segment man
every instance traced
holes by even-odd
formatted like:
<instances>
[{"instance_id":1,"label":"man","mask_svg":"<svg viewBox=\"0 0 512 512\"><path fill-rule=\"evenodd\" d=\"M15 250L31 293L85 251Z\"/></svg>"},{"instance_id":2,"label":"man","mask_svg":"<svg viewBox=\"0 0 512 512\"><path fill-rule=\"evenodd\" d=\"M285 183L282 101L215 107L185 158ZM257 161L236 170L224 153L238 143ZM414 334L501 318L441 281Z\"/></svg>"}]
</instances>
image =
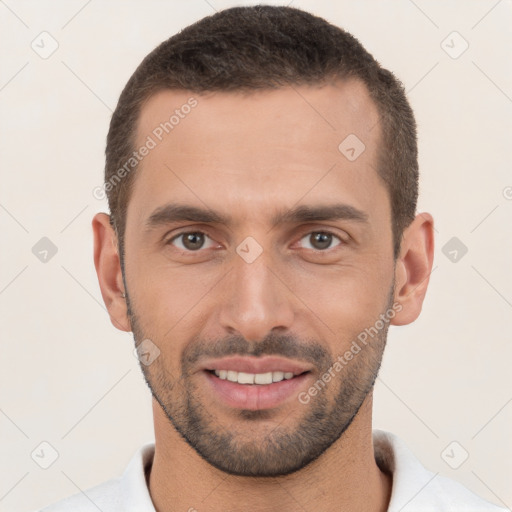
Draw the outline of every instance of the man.
<instances>
[{"instance_id":1,"label":"man","mask_svg":"<svg viewBox=\"0 0 512 512\"><path fill-rule=\"evenodd\" d=\"M192 25L159 46L145 58L124 88L111 122L107 141L105 183L111 213L94 216L95 264L104 301L116 328L133 333L143 373L153 396L155 442L139 450L122 476L43 510L49 511L301 511L500 511L457 483L426 471L396 436L372 429L372 392L381 362L389 325L408 325L419 316L433 262L433 219L429 213L416 214L418 171L415 121L400 82L373 59L353 36L319 18L294 8L258 6L225 10Z\"/></svg>"}]
</instances>

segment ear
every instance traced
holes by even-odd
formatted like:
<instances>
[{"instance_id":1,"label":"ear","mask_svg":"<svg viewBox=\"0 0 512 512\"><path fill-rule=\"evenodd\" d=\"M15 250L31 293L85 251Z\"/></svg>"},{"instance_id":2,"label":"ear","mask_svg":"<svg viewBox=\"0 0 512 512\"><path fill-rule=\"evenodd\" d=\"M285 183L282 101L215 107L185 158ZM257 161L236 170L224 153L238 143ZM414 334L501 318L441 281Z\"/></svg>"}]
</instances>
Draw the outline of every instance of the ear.
<instances>
[{"instance_id":1,"label":"ear","mask_svg":"<svg viewBox=\"0 0 512 512\"><path fill-rule=\"evenodd\" d=\"M429 213L420 213L404 231L399 255L397 259L395 270L395 301L401 304L402 308L390 322L394 325L406 325L416 320L421 311L424 298L427 290L433 262L434 247L433 218Z\"/></svg>"},{"instance_id":2,"label":"ear","mask_svg":"<svg viewBox=\"0 0 512 512\"><path fill-rule=\"evenodd\" d=\"M117 243L117 237L110 223L110 216L104 213L98 213L93 217L92 225L94 236L94 262L103 300L107 308L112 324L117 328L123 331L130 332L131 328L127 312L127 308L126 299L121 296L125 292L121 269Z\"/></svg>"}]
</instances>

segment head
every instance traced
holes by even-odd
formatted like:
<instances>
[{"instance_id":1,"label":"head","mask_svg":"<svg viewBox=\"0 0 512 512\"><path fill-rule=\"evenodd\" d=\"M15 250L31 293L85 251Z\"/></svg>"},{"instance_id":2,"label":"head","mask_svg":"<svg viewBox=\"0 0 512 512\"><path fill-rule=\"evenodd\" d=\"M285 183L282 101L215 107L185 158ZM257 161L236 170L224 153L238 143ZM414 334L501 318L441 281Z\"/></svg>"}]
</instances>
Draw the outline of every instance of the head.
<instances>
[{"instance_id":1,"label":"head","mask_svg":"<svg viewBox=\"0 0 512 512\"><path fill-rule=\"evenodd\" d=\"M169 425L209 463L229 473L251 476L279 475L299 470L322 455L348 429L371 393L383 355L389 325L413 322L420 312L432 263L432 218L427 214L415 217L418 188L418 170L415 120L400 82L371 56L353 36L315 16L289 7L258 6L225 10L198 22L161 44L145 58L125 86L111 121L107 142L105 184L111 215L98 214L93 222L95 234L95 262L104 299L114 326L134 333L135 343L158 355L150 364L140 361L144 376ZM232 367L267 375L288 367L295 376L280 384L227 384L219 372ZM255 390L259 386L275 387L273 392Z\"/></svg>"}]
</instances>

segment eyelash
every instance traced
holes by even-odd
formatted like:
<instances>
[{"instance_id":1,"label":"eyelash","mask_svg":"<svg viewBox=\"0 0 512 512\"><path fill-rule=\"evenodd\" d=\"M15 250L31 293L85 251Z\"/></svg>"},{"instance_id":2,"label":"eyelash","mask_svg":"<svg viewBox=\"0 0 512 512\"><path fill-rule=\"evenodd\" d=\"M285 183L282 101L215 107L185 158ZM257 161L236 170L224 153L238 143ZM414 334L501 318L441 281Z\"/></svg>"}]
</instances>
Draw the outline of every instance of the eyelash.
<instances>
[{"instance_id":1,"label":"eyelash","mask_svg":"<svg viewBox=\"0 0 512 512\"><path fill-rule=\"evenodd\" d=\"M314 251L318 253L326 253L331 250L340 245L346 245L348 242L335 233L326 229L320 230L313 230L306 233L302 235L299 241L303 239L304 237L319 233L326 234L338 239L340 243L332 247L325 249L306 249ZM195 230L191 231L184 231L175 235L165 242L165 245L171 245L174 240L178 239L184 235L189 234L202 234L206 236L211 239L207 233L203 231L199 230ZM202 248L195 251L186 249L176 248L177 249L184 253L192 254L202 252L200 251L206 250Z\"/></svg>"}]
</instances>

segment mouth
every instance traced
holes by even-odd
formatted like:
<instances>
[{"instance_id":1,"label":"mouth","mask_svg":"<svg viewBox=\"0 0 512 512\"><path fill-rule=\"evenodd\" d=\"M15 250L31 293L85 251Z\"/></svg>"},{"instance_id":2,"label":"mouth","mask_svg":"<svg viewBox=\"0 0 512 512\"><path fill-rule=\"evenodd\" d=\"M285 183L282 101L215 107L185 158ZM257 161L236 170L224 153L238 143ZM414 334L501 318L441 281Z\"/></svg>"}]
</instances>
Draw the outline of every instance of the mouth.
<instances>
[{"instance_id":1,"label":"mouth","mask_svg":"<svg viewBox=\"0 0 512 512\"><path fill-rule=\"evenodd\" d=\"M277 371L262 373L254 373L240 372L232 370L206 370L223 380L227 380L235 383L247 385L268 385L274 383L292 379L307 372L303 372L297 375L292 372Z\"/></svg>"},{"instance_id":2,"label":"mouth","mask_svg":"<svg viewBox=\"0 0 512 512\"><path fill-rule=\"evenodd\" d=\"M251 358L243 357L231 357L207 362L201 373L206 377L207 386L214 400L229 408L251 410L262 410L275 408L295 397L305 385L312 373L311 368L302 363L275 357Z\"/></svg>"}]
</instances>

